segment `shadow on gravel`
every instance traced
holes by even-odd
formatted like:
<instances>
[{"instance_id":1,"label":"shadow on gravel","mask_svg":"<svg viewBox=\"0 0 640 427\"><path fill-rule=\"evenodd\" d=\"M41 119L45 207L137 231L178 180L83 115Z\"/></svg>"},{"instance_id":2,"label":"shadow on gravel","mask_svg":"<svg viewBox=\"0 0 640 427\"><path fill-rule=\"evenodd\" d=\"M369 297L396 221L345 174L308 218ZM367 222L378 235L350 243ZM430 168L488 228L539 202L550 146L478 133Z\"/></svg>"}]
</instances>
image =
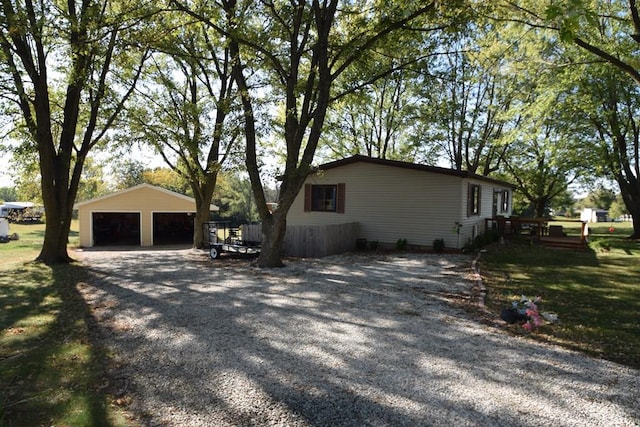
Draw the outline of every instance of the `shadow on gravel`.
<instances>
[{"instance_id":1,"label":"shadow on gravel","mask_svg":"<svg viewBox=\"0 0 640 427\"><path fill-rule=\"evenodd\" d=\"M133 410L150 424L189 425L287 425L331 426L460 424L465 425L585 425L637 419L638 373L615 366L558 349L507 336L483 326L449 303L449 296L471 287L464 277L470 259L461 257L412 256L406 257L354 257L296 261L279 270L259 270L246 260L213 261L194 251L123 253L111 260L92 255L85 261L92 278L85 296L122 368L114 375L130 378L133 389Z\"/></svg>"}]
</instances>

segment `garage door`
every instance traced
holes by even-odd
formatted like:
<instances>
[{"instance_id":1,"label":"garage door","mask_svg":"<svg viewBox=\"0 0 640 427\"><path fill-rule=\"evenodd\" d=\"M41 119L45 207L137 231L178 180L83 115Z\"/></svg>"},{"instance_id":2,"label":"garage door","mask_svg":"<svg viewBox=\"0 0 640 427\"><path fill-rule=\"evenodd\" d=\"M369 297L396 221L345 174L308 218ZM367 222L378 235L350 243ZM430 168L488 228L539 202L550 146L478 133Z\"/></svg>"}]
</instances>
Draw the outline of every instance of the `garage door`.
<instances>
[{"instance_id":1,"label":"garage door","mask_svg":"<svg viewBox=\"0 0 640 427\"><path fill-rule=\"evenodd\" d=\"M194 228L194 219L195 215L187 213L153 213L153 245L163 245L190 244L193 242Z\"/></svg>"},{"instance_id":2,"label":"garage door","mask_svg":"<svg viewBox=\"0 0 640 427\"><path fill-rule=\"evenodd\" d=\"M140 213L104 212L102 213L93 213L92 217L94 246L141 246L140 235Z\"/></svg>"}]
</instances>

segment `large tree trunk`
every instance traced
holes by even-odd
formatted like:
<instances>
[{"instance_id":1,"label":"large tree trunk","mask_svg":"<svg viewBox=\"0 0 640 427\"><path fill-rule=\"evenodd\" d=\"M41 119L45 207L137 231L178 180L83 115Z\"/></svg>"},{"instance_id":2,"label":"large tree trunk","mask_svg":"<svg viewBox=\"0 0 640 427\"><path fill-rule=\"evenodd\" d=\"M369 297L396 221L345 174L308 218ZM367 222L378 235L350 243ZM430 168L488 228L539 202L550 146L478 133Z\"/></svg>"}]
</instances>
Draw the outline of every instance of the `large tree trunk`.
<instances>
[{"instance_id":1,"label":"large tree trunk","mask_svg":"<svg viewBox=\"0 0 640 427\"><path fill-rule=\"evenodd\" d=\"M286 230L286 213L276 214L277 210L267 218L262 220L262 238L261 251L258 260L258 267L281 267L284 265L282 261L282 246Z\"/></svg>"},{"instance_id":2,"label":"large tree trunk","mask_svg":"<svg viewBox=\"0 0 640 427\"><path fill-rule=\"evenodd\" d=\"M193 248L200 249L204 247L204 224L209 221L210 217L210 199L209 203L203 202L201 203L197 203L194 227Z\"/></svg>"},{"instance_id":3,"label":"large tree trunk","mask_svg":"<svg viewBox=\"0 0 640 427\"><path fill-rule=\"evenodd\" d=\"M73 205L79 181L79 171L82 167L83 158L76 159L76 165L74 169L74 179L69 178L69 165L55 155L50 142L46 141L40 145L40 162L42 195L45 212L45 234L42 249L36 260L47 265L66 263L73 261L68 254L67 247L71 224Z\"/></svg>"},{"instance_id":4,"label":"large tree trunk","mask_svg":"<svg viewBox=\"0 0 640 427\"><path fill-rule=\"evenodd\" d=\"M632 239L640 239L640 207L639 205L633 214L632 212L632 217L633 231L632 235L629 237Z\"/></svg>"},{"instance_id":5,"label":"large tree trunk","mask_svg":"<svg viewBox=\"0 0 640 427\"><path fill-rule=\"evenodd\" d=\"M619 176L617 180L620 187L623 200L628 211L632 216L633 233L629 238L636 239L640 239L640 179L632 179L630 183L621 176Z\"/></svg>"},{"instance_id":6,"label":"large tree trunk","mask_svg":"<svg viewBox=\"0 0 640 427\"><path fill-rule=\"evenodd\" d=\"M36 260L47 265L51 265L71 262L72 260L68 254L67 247L71 221L71 216L69 207L65 206L61 203L45 203L46 222L44 239L41 251Z\"/></svg>"},{"instance_id":7,"label":"large tree trunk","mask_svg":"<svg viewBox=\"0 0 640 427\"><path fill-rule=\"evenodd\" d=\"M534 206L534 217L540 218L541 217L545 216L546 212L546 208L548 201L548 199L544 198L543 199L539 199L535 201Z\"/></svg>"},{"instance_id":8,"label":"large tree trunk","mask_svg":"<svg viewBox=\"0 0 640 427\"><path fill-rule=\"evenodd\" d=\"M196 214L194 227L193 248L200 249L204 247L204 236L203 223L210 221L210 208L215 187L217 180L217 172L207 175L205 178L205 182L200 185L191 180L196 203Z\"/></svg>"}]
</instances>

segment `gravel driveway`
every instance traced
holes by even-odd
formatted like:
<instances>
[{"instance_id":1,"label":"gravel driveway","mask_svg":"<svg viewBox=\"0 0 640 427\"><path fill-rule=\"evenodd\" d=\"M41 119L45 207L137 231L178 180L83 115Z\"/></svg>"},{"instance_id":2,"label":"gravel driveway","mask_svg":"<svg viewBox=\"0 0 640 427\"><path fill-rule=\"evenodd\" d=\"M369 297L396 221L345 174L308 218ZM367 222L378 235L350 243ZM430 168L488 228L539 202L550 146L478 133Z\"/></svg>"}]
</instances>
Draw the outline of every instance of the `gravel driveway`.
<instances>
[{"instance_id":1,"label":"gravel driveway","mask_svg":"<svg viewBox=\"0 0 640 427\"><path fill-rule=\"evenodd\" d=\"M438 425L473 426L640 426L640 371L554 347L514 337L476 321L449 300L453 294L468 292L472 285L468 277L471 259L465 256L407 255L349 255L310 260L291 260L284 269L260 270L249 260L231 259L210 260L205 253L193 250L85 251L76 254L93 274L83 291L118 365L111 383L132 400L130 408L148 426L419 426Z\"/></svg>"}]
</instances>

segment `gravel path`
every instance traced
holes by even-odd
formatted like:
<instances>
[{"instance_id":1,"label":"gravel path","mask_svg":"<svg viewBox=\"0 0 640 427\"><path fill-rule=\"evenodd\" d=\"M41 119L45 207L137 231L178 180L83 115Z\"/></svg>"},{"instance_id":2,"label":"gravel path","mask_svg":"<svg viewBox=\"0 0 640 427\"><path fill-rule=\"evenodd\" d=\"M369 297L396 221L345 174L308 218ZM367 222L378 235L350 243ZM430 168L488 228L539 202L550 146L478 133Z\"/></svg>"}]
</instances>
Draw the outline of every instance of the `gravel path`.
<instances>
[{"instance_id":1,"label":"gravel path","mask_svg":"<svg viewBox=\"0 0 640 427\"><path fill-rule=\"evenodd\" d=\"M467 292L472 285L466 276L472 259L463 256L407 255L349 255L310 260L291 260L284 269L260 270L249 260L233 259L209 260L205 253L191 250L149 251L84 251L76 254L92 272L92 279L82 290L102 330L102 334L118 365L112 384L131 399L130 409L148 426L419 426L437 425L480 426L640 426L640 371L554 347L518 338L477 322L450 301L451 295Z\"/></svg>"}]
</instances>

